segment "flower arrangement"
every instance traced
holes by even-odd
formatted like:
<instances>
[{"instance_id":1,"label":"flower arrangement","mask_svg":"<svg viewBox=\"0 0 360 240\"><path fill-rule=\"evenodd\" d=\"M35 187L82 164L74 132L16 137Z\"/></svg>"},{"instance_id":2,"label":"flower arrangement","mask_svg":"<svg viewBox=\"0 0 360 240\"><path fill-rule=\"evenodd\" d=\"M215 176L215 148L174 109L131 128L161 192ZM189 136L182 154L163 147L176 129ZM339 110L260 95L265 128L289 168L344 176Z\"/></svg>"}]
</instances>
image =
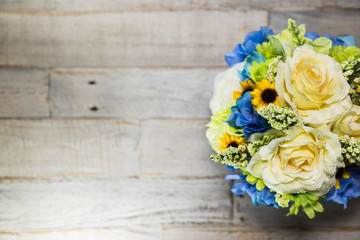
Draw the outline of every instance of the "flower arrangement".
<instances>
[{"instance_id":1,"label":"flower arrangement","mask_svg":"<svg viewBox=\"0 0 360 240\"><path fill-rule=\"evenodd\" d=\"M212 147L217 154L211 156L212 160L223 164L234 173L227 175L226 180L236 180L231 191L236 195L247 193L255 205L262 204L279 208L289 208L289 215L297 215L301 208L309 218L315 218L315 212L323 212L321 201L335 202L347 206L348 199L360 197L360 50L352 36L332 37L328 35L321 36L311 32L306 32L305 25L297 26L294 20L289 19L288 28L275 35L271 29L263 27L258 31L248 33L243 43L237 45L233 51L226 54L225 58L230 68L216 77L213 97L210 102L212 114L211 120L207 125L206 135Z\"/></svg>"}]
</instances>

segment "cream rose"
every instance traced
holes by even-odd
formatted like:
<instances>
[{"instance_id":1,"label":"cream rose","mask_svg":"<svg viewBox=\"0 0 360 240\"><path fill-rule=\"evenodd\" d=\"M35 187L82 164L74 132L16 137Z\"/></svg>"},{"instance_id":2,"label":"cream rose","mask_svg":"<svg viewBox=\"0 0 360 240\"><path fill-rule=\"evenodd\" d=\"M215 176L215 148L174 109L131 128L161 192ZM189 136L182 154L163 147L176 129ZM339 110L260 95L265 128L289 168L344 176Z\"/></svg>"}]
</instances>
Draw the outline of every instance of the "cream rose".
<instances>
[{"instance_id":1,"label":"cream rose","mask_svg":"<svg viewBox=\"0 0 360 240\"><path fill-rule=\"evenodd\" d=\"M348 135L348 136L356 138L358 140L360 140L360 106L354 105L353 106L348 113L344 115L334 122L334 123L331 128L331 131L339 135L339 136Z\"/></svg>"},{"instance_id":2,"label":"cream rose","mask_svg":"<svg viewBox=\"0 0 360 240\"><path fill-rule=\"evenodd\" d=\"M333 121L348 111L351 107L352 103L348 96L350 87L343 75L340 64L327 55L316 53L310 45L304 45L295 49L291 58L289 55L285 63L281 62L278 65L278 72L275 79L276 89L279 95L280 102L285 106L290 106L294 109L304 122L311 124L325 124Z\"/></svg>"},{"instance_id":3,"label":"cream rose","mask_svg":"<svg viewBox=\"0 0 360 240\"><path fill-rule=\"evenodd\" d=\"M246 170L256 177L262 178L266 186L281 194L286 194L310 192L318 196L326 194L335 184L335 176L337 168L342 167L343 163L341 153L341 147L337 136L330 132L324 132L309 127L299 126L291 128L287 136L272 140L268 145L262 147L252 158L247 166Z\"/></svg>"},{"instance_id":4,"label":"cream rose","mask_svg":"<svg viewBox=\"0 0 360 240\"><path fill-rule=\"evenodd\" d=\"M225 108L229 108L234 105L235 105L235 101L233 97L233 91L242 91L240 83L241 80L238 71L242 71L245 64L246 63L242 62L233 66L233 67L229 69L224 72L218 74L215 79L214 88L214 94L210 102L210 108L213 115L220 110Z\"/></svg>"}]
</instances>

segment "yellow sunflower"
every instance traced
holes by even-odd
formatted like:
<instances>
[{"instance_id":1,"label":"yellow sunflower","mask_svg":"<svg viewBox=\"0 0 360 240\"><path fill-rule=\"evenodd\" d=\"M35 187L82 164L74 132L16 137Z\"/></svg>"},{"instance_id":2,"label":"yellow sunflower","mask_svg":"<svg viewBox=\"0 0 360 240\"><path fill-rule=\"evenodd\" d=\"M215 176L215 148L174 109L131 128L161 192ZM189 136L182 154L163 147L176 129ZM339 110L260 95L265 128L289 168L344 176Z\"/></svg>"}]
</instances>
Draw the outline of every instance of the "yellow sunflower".
<instances>
[{"instance_id":1,"label":"yellow sunflower","mask_svg":"<svg viewBox=\"0 0 360 240\"><path fill-rule=\"evenodd\" d=\"M360 93L360 85L357 89L357 92Z\"/></svg>"},{"instance_id":2,"label":"yellow sunflower","mask_svg":"<svg viewBox=\"0 0 360 240\"><path fill-rule=\"evenodd\" d=\"M254 91L250 93L251 97L253 97L252 103L255 107L256 105L256 110L264 106L268 106L271 103L280 107L282 107L282 106L279 100L279 97L275 89L275 83L270 83L269 80L265 79L258 82L257 81Z\"/></svg>"},{"instance_id":3,"label":"yellow sunflower","mask_svg":"<svg viewBox=\"0 0 360 240\"><path fill-rule=\"evenodd\" d=\"M234 147L238 147L239 145L243 145L245 143L245 139L241 137L238 137L234 135L230 135L227 133L225 133L223 138L218 138L222 145L221 146L219 149L220 151L224 151L230 146Z\"/></svg>"},{"instance_id":4,"label":"yellow sunflower","mask_svg":"<svg viewBox=\"0 0 360 240\"><path fill-rule=\"evenodd\" d=\"M241 88L244 90L240 91L235 91L233 92L233 96L234 100L236 100L242 96L245 92L249 91L253 91L255 87L255 86L252 80L248 79L249 80L240 82Z\"/></svg>"}]
</instances>

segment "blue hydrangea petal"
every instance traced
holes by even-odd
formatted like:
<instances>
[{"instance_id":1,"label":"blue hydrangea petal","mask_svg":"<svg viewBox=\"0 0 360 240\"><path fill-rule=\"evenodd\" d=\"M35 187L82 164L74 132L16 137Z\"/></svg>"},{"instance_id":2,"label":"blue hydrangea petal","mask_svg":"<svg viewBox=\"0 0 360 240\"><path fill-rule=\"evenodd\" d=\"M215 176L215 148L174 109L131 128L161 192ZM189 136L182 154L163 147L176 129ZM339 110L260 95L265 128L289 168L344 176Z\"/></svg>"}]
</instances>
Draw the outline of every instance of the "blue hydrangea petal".
<instances>
[{"instance_id":1,"label":"blue hydrangea petal","mask_svg":"<svg viewBox=\"0 0 360 240\"><path fill-rule=\"evenodd\" d=\"M228 174L227 176L226 174L225 180L236 180L240 181L241 180L245 180L246 178L246 176L242 174Z\"/></svg>"},{"instance_id":2,"label":"blue hydrangea petal","mask_svg":"<svg viewBox=\"0 0 360 240\"><path fill-rule=\"evenodd\" d=\"M347 206L348 199L350 199L360 197L360 167L354 166L356 167L351 167L346 169L347 172L351 174L349 179L340 178L340 189L333 188L327 193L325 198L323 199L326 201L331 202L335 202L339 204L343 204L345 209Z\"/></svg>"},{"instance_id":3,"label":"blue hydrangea petal","mask_svg":"<svg viewBox=\"0 0 360 240\"><path fill-rule=\"evenodd\" d=\"M238 170L238 169L235 168L235 167L225 164L224 165L230 172L234 172Z\"/></svg>"},{"instance_id":4,"label":"blue hydrangea petal","mask_svg":"<svg viewBox=\"0 0 360 240\"><path fill-rule=\"evenodd\" d=\"M313 32L306 32L305 34L305 38L306 37L312 40L313 41L321 36L319 36L319 35Z\"/></svg>"},{"instance_id":5,"label":"blue hydrangea petal","mask_svg":"<svg viewBox=\"0 0 360 240\"><path fill-rule=\"evenodd\" d=\"M344 45L348 47L351 46L357 46L357 45L356 41L354 37L350 35L346 36L342 36L335 38L338 40L336 41L341 41Z\"/></svg>"},{"instance_id":6,"label":"blue hydrangea petal","mask_svg":"<svg viewBox=\"0 0 360 240\"><path fill-rule=\"evenodd\" d=\"M234 49L234 50L230 52L225 54L225 60L230 67L232 67L236 64L244 61L248 54L245 52L243 46L240 44L238 44Z\"/></svg>"},{"instance_id":7,"label":"blue hydrangea petal","mask_svg":"<svg viewBox=\"0 0 360 240\"><path fill-rule=\"evenodd\" d=\"M330 39L332 42L333 46L339 46L339 45L348 47L351 46L357 46L356 41L354 37L350 35L345 36L333 37L332 36L328 34L325 34L321 37L326 37ZM320 37L319 35L313 32L307 32L306 31L305 36L313 41L318 38Z\"/></svg>"},{"instance_id":8,"label":"blue hydrangea petal","mask_svg":"<svg viewBox=\"0 0 360 240\"><path fill-rule=\"evenodd\" d=\"M249 55L256 51L256 46L266 41L268 41L268 36L274 34L272 30L263 26L259 31L255 31L249 32L245 38L244 42L242 44L238 44L231 52L225 54L225 60L230 67L234 66L236 64L244 61L248 55Z\"/></svg>"}]
</instances>

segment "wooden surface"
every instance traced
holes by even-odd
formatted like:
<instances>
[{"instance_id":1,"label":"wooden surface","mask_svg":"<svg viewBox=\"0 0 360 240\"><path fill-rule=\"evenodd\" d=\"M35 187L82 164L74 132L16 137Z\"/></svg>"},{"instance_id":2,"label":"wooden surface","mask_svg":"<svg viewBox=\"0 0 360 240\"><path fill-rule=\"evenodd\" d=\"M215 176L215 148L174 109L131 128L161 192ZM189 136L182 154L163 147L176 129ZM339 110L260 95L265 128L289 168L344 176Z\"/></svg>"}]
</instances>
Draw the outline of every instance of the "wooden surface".
<instances>
[{"instance_id":1,"label":"wooden surface","mask_svg":"<svg viewBox=\"0 0 360 240\"><path fill-rule=\"evenodd\" d=\"M253 206L248 196L236 197L230 193L231 183L223 179L228 170L208 159L212 151L205 137L205 125L211 116L208 103L211 96L215 75L227 68L223 55L243 40L247 32L266 25L277 31L285 27L289 17L306 24L309 31L334 35L353 34L360 42L360 0L306 0L302 1L282 0L178 0L105 0L0 0L0 240L42 240L49 239L90 240L94 239L167 240L187 239L192 240L273 239L280 240L311 239L360 239L360 200L351 200L346 212L337 204L325 204L326 212L309 221L303 214L297 217L285 217L286 210Z\"/></svg>"}]
</instances>

